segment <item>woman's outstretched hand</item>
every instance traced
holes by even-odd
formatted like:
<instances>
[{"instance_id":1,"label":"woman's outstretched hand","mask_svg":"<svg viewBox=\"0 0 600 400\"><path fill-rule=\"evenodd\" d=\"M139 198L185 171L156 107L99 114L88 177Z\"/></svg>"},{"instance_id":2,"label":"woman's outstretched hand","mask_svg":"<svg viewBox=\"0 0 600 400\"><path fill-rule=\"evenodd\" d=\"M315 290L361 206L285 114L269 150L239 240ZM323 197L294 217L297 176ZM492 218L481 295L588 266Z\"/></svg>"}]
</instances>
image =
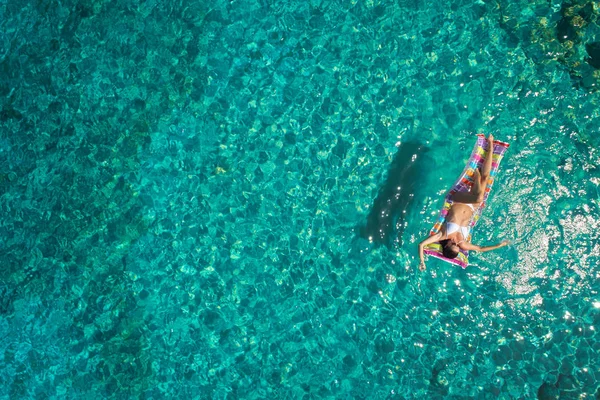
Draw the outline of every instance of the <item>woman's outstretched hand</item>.
<instances>
[{"instance_id":1,"label":"woman's outstretched hand","mask_svg":"<svg viewBox=\"0 0 600 400\"><path fill-rule=\"evenodd\" d=\"M419 270L421 271L425 271L426 270L426 266L424 262L420 262L419 266Z\"/></svg>"}]
</instances>

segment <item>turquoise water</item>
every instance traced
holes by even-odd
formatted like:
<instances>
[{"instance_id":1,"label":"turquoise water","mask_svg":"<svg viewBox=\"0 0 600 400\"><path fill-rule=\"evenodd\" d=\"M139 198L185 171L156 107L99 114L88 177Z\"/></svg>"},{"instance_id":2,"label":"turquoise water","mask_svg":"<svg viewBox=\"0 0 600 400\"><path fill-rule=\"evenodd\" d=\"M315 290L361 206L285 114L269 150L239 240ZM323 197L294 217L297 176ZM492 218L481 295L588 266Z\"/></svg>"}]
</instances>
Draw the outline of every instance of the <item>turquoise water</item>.
<instances>
[{"instance_id":1,"label":"turquoise water","mask_svg":"<svg viewBox=\"0 0 600 400\"><path fill-rule=\"evenodd\" d=\"M0 2L0 375L0 399L299 398L429 399L598 398L600 381L599 206L598 75L588 57L600 37L595 6L582 1L567 9L559 2L294 1L276 2L41 1L25 3L4 0ZM478 131L511 143L486 210L475 231L474 243L487 244L510 238L513 246L473 256L466 271L430 258L426 274L417 272L416 246L435 221L445 193L464 166ZM387 245L370 242L359 235L379 193L410 160L393 159L407 142L422 149L419 163L402 178L407 187Z\"/></svg>"}]
</instances>

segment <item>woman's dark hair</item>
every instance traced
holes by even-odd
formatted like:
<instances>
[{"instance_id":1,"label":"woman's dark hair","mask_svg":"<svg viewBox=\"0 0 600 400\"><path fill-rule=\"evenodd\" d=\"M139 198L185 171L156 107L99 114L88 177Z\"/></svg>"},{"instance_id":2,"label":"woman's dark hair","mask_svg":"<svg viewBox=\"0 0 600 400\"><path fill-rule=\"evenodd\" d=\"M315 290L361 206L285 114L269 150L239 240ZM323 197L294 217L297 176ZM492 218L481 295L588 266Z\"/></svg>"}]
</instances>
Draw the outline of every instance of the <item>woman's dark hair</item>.
<instances>
[{"instance_id":1,"label":"woman's dark hair","mask_svg":"<svg viewBox=\"0 0 600 400\"><path fill-rule=\"evenodd\" d=\"M454 244L451 240L447 239L439 242L442 247L442 252L445 258L453 259L458 256L459 252L450 247Z\"/></svg>"}]
</instances>

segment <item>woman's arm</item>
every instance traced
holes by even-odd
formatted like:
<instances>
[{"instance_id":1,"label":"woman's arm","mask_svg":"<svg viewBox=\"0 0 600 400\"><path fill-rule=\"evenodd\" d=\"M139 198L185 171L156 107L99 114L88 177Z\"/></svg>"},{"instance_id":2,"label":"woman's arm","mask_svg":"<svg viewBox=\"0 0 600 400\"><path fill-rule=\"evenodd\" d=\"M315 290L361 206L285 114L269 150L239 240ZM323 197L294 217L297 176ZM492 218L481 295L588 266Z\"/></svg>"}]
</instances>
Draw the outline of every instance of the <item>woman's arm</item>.
<instances>
[{"instance_id":1,"label":"woman's arm","mask_svg":"<svg viewBox=\"0 0 600 400\"><path fill-rule=\"evenodd\" d=\"M464 242L459 245L460 248L464 250L472 251L485 252L490 251L506 246L511 242L507 240L502 241L502 242L495 245L489 246L483 246L475 245L470 243Z\"/></svg>"},{"instance_id":2,"label":"woman's arm","mask_svg":"<svg viewBox=\"0 0 600 400\"><path fill-rule=\"evenodd\" d=\"M419 244L419 252L420 262L419 269L423 272L426 268L424 260L424 247L429 244L437 242L442 238L442 234L443 233L439 232L438 233L425 239L421 242Z\"/></svg>"}]
</instances>

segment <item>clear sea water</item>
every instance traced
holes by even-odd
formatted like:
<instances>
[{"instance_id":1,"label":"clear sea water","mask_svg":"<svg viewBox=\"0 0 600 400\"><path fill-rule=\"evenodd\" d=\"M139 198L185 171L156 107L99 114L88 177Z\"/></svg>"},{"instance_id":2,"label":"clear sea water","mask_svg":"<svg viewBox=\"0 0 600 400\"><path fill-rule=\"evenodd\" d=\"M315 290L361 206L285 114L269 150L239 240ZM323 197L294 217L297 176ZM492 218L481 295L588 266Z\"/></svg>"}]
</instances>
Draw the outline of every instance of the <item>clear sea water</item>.
<instances>
[{"instance_id":1,"label":"clear sea water","mask_svg":"<svg viewBox=\"0 0 600 400\"><path fill-rule=\"evenodd\" d=\"M600 397L599 191L598 76L587 60L586 45L600 39L596 9L583 0L567 11L559 1L326 1L202 1L0 0L0 399L497 399L591 399ZM477 133L489 133L511 143L485 212L474 233L475 243L487 244L510 238L514 245L493 252L473 255L466 271L430 258L427 273L417 273L417 245L436 219L444 194L463 168ZM407 142L424 148L419 166L403 177L402 212L396 214L388 245L371 243L360 235L379 192L395 178L394 158ZM579 12L582 21L572 19L569 41L559 37L559 26Z\"/></svg>"}]
</instances>

